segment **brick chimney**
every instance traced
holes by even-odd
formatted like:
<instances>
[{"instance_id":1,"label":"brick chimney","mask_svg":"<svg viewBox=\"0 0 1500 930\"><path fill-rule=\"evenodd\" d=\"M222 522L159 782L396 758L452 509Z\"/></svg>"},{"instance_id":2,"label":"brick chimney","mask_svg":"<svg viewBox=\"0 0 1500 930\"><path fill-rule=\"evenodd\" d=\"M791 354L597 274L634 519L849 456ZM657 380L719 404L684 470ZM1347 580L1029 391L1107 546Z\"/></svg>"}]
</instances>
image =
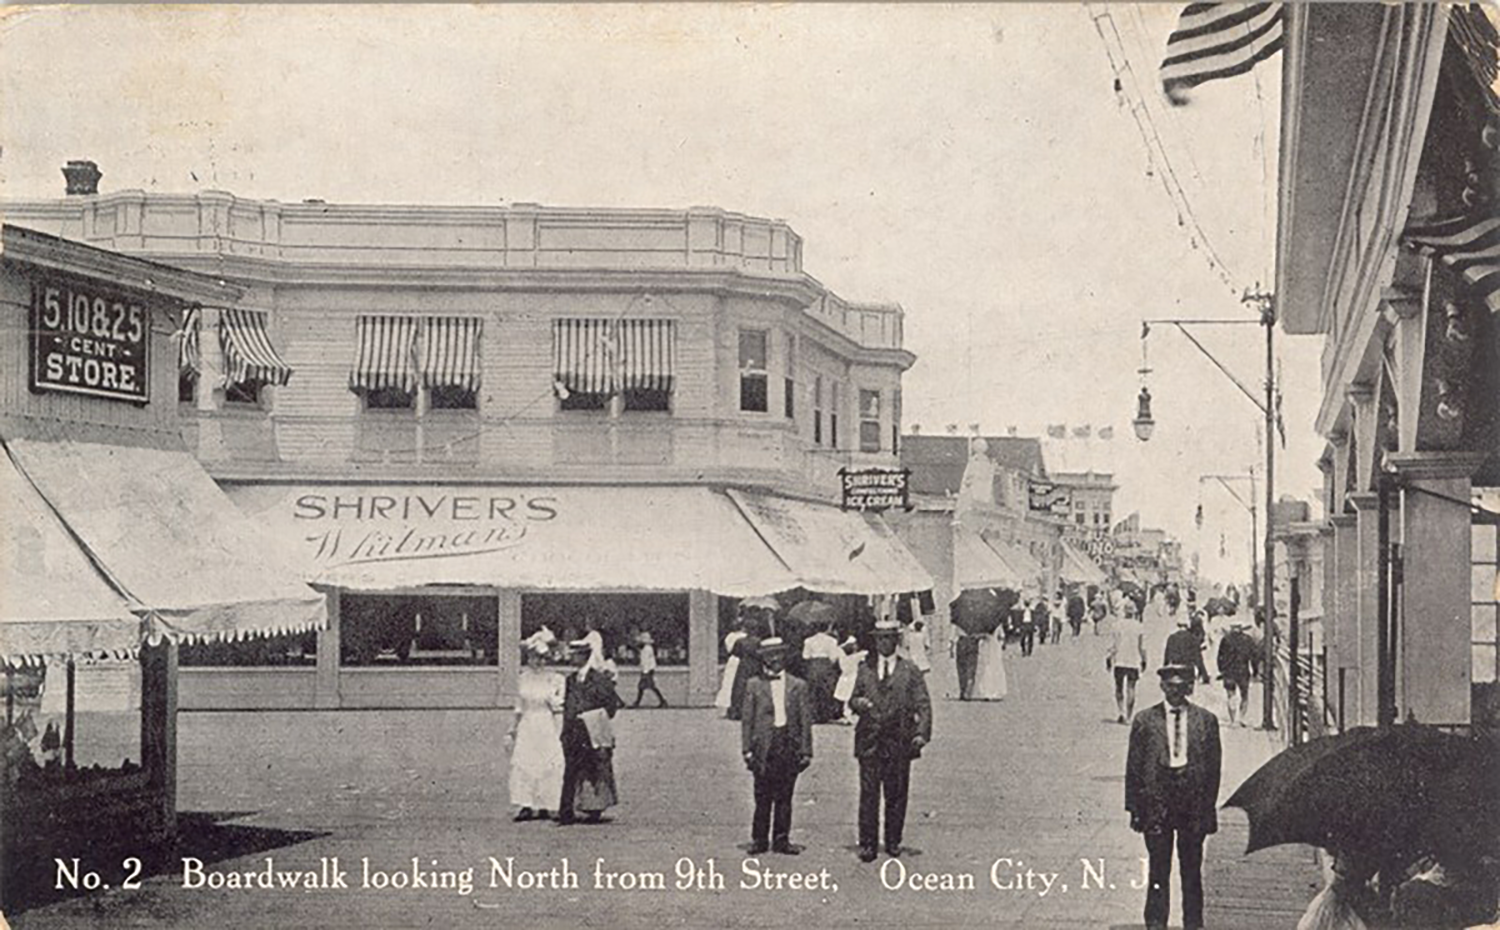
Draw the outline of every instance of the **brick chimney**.
<instances>
[{"instance_id":1,"label":"brick chimney","mask_svg":"<svg viewBox=\"0 0 1500 930\"><path fill-rule=\"evenodd\" d=\"M94 195L98 194L98 183L102 176L95 162L86 160L71 160L61 169L66 178L66 192L67 196Z\"/></svg>"}]
</instances>

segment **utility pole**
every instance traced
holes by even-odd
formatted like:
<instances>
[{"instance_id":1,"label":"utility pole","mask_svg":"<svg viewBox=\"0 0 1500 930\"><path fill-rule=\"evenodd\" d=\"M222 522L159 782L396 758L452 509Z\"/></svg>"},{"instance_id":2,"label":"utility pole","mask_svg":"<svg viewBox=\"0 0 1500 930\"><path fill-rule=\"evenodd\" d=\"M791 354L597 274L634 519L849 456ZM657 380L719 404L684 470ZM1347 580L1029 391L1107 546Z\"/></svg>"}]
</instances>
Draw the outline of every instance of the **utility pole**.
<instances>
[{"instance_id":1,"label":"utility pole","mask_svg":"<svg viewBox=\"0 0 1500 930\"><path fill-rule=\"evenodd\" d=\"M1274 715L1274 675L1276 655L1276 615L1274 591L1275 567L1274 534L1274 476L1277 408L1274 357L1274 332L1276 317L1274 297L1270 294L1246 292L1244 301L1260 305L1261 325L1265 328L1266 348L1265 400L1263 409L1265 420L1266 486L1265 522L1263 600L1264 621L1263 634L1263 713L1262 730L1276 730Z\"/></svg>"}]
</instances>

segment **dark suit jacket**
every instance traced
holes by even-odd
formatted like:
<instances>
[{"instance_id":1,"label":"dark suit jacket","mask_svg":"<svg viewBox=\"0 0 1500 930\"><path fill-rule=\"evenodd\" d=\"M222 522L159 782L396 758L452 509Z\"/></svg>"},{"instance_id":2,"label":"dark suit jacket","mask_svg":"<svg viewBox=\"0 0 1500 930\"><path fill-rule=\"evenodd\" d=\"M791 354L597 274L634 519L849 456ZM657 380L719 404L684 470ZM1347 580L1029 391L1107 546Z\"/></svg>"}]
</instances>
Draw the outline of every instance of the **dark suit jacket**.
<instances>
[{"instance_id":1,"label":"dark suit jacket","mask_svg":"<svg viewBox=\"0 0 1500 930\"><path fill-rule=\"evenodd\" d=\"M747 685L741 717L742 735L742 752L752 753L751 766L755 771L762 771L768 757L774 732L774 707L770 680L763 676L756 676ZM786 679L786 728L796 747L799 758L811 759L813 754L812 723L806 683L796 677L784 672Z\"/></svg>"},{"instance_id":2,"label":"dark suit jacket","mask_svg":"<svg viewBox=\"0 0 1500 930\"><path fill-rule=\"evenodd\" d=\"M1167 706L1164 701L1138 713L1132 722L1127 759L1125 805L1146 831L1171 826L1206 834L1217 831L1216 815L1222 757L1217 717L1211 712L1190 703L1186 705L1186 728L1188 743L1188 762L1181 776L1173 776L1169 767L1168 719Z\"/></svg>"},{"instance_id":3,"label":"dark suit jacket","mask_svg":"<svg viewBox=\"0 0 1500 930\"><path fill-rule=\"evenodd\" d=\"M581 682L578 678L576 670L568 674L565 681L565 691L563 721L561 741L565 750L592 748L587 729L578 715L591 710L604 709L611 718L625 704L616 691L613 680L603 672L596 669L590 669Z\"/></svg>"},{"instance_id":4,"label":"dark suit jacket","mask_svg":"<svg viewBox=\"0 0 1500 930\"><path fill-rule=\"evenodd\" d=\"M1163 665L1184 665L1192 668L1204 679L1208 678L1202 655L1201 640L1189 629L1180 629L1170 634L1165 644Z\"/></svg>"},{"instance_id":5,"label":"dark suit jacket","mask_svg":"<svg viewBox=\"0 0 1500 930\"><path fill-rule=\"evenodd\" d=\"M859 714L854 737L854 750L857 757L885 756L889 758L917 758L921 752L914 744L915 737L921 736L924 742L930 741L932 720L931 703L924 676L911 662L897 657L894 669L885 682L879 680L877 663L880 656L876 654L859 666L850 705L858 698L867 698L873 707Z\"/></svg>"}]
</instances>

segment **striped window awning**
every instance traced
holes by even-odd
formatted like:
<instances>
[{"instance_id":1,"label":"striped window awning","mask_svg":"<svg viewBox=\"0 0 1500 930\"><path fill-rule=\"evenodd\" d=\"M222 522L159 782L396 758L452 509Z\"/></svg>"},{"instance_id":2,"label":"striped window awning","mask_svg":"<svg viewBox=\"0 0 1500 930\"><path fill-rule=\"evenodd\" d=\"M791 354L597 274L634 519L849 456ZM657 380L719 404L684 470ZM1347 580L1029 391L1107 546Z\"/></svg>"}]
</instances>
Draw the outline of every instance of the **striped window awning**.
<instances>
[{"instance_id":1,"label":"striped window awning","mask_svg":"<svg viewBox=\"0 0 1500 930\"><path fill-rule=\"evenodd\" d=\"M652 390L669 392L673 389L675 354L675 325L673 320L654 318L615 319L611 318L571 318L554 321L554 376L557 384L571 393L594 394L614 394L624 390Z\"/></svg>"},{"instance_id":2,"label":"striped window awning","mask_svg":"<svg viewBox=\"0 0 1500 930\"><path fill-rule=\"evenodd\" d=\"M220 342L225 362L224 381L225 385L255 381L281 386L287 384L293 372L292 368L280 357L271 342L266 331L267 314L262 311L239 309L226 309L221 311Z\"/></svg>"},{"instance_id":3,"label":"striped window awning","mask_svg":"<svg viewBox=\"0 0 1500 930\"><path fill-rule=\"evenodd\" d=\"M480 345L482 319L478 317L426 317L421 334L421 371L423 384L428 387L460 387L473 392L479 389L481 376Z\"/></svg>"},{"instance_id":4,"label":"striped window awning","mask_svg":"<svg viewBox=\"0 0 1500 930\"><path fill-rule=\"evenodd\" d=\"M418 385L418 367L416 363L416 345L420 319L416 316L394 315L360 315L356 321L356 353L349 383L350 389L356 391L370 391L392 388L414 393Z\"/></svg>"},{"instance_id":5,"label":"striped window awning","mask_svg":"<svg viewBox=\"0 0 1500 930\"><path fill-rule=\"evenodd\" d=\"M428 388L457 386L477 392L481 379L480 339L482 331L482 318L402 315L361 315L356 322L356 357L350 375L350 390L365 391L392 388L414 393L419 384Z\"/></svg>"}]
</instances>

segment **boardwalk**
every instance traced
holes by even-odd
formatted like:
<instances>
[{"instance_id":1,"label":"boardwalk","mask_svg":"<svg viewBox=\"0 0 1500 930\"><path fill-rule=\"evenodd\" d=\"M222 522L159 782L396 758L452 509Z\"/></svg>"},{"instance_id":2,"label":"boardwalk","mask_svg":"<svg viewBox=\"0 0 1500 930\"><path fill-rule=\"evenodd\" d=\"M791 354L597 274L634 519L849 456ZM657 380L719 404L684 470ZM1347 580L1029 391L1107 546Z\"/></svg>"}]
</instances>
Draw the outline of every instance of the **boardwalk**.
<instances>
[{"instance_id":1,"label":"boardwalk","mask_svg":"<svg viewBox=\"0 0 1500 930\"><path fill-rule=\"evenodd\" d=\"M626 711L620 716L617 767L624 802L607 825L565 828L509 821L501 740L509 712L194 713L181 716L180 806L196 824L179 854L204 859L207 870L237 871L310 870L337 856L349 889L184 889L177 861L135 890L112 890L53 902L14 916L17 927L611 927L884 927L897 918L909 927L1139 927L1142 847L1122 808L1126 728L1115 723L1110 683L1103 669L1104 636L1041 648L1029 659L1007 652L1013 696L997 705L937 701L934 742L915 766L907 835L912 851L896 865L862 865L854 856L856 768L847 727L817 727L815 764L799 784L794 839L807 847L801 857L761 856L760 866L814 875L811 890L751 888L745 865L751 785L739 762L737 727L705 710ZM1210 927L1290 927L1317 886L1310 850L1286 847L1243 858L1245 822L1232 810L1207 848ZM1226 730L1225 795L1271 750L1264 733ZM360 888L364 862L393 882L413 871L413 858L433 889ZM725 884L720 890L677 890L678 872L711 864ZM911 890L931 875L933 884L973 882L973 890ZM517 887L492 887L492 856ZM553 889L565 860L579 887ZM81 852L84 866L119 875L118 863L92 862ZM1150 633L1154 658L1165 630L1158 619ZM1155 676L1148 676L1142 698L1156 700ZM454 887L471 867L474 888ZM643 889L659 873L667 890ZM1221 703L1212 691L1202 701L1218 711Z\"/></svg>"}]
</instances>

